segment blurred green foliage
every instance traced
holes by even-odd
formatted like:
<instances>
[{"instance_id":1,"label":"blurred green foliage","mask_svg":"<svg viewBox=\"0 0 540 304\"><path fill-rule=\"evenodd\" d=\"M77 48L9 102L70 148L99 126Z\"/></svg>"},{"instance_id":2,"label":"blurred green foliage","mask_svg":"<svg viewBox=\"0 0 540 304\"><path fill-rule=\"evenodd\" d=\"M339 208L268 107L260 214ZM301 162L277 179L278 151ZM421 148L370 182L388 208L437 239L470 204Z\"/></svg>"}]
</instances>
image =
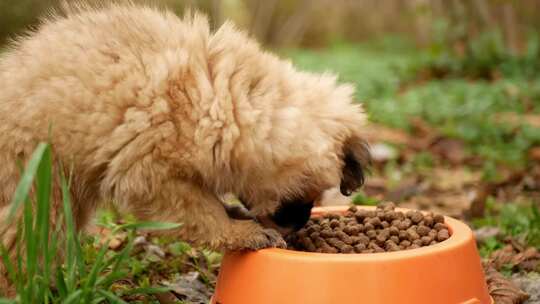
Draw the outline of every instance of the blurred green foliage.
<instances>
[{"instance_id":1,"label":"blurred green foliage","mask_svg":"<svg viewBox=\"0 0 540 304\"><path fill-rule=\"evenodd\" d=\"M294 62L300 67L315 71L330 70L339 74L341 80L355 84L357 89L357 99L365 104L371 120L393 127L407 130L411 130L411 117L421 117L443 135L464 140L467 144L468 152L480 156L488 163L526 166L526 153L529 148L540 143L540 129L524 123L510 124L499 121L498 113L513 113L517 115L528 113L540 113L540 77L525 78L511 74L497 81L489 81L481 79L474 81L464 78L430 78L421 80L417 79L417 67L424 59L427 51L419 51L398 40L390 40L385 43L366 44L360 45L341 44L325 50L289 50L283 53L292 57Z\"/></svg>"},{"instance_id":2,"label":"blurred green foliage","mask_svg":"<svg viewBox=\"0 0 540 304\"><path fill-rule=\"evenodd\" d=\"M443 19L435 23L433 38L418 69L423 69L433 77L460 77L490 79L499 78L504 76L526 78L537 76L540 71L540 33L536 31L530 31L526 38L524 49L520 52L514 50L507 44L500 28L496 28L482 32L474 36L467 35L462 27L454 28Z\"/></svg>"}]
</instances>

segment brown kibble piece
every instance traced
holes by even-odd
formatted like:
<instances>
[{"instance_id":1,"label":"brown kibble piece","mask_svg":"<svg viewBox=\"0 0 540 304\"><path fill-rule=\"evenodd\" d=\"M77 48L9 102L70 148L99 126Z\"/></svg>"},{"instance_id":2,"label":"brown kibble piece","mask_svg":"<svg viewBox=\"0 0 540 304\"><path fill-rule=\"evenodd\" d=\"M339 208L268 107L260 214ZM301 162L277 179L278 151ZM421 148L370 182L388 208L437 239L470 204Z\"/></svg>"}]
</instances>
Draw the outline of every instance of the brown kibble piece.
<instances>
[{"instance_id":1,"label":"brown kibble piece","mask_svg":"<svg viewBox=\"0 0 540 304\"><path fill-rule=\"evenodd\" d=\"M326 246L322 247L322 252L325 253L337 253L339 252L338 249L334 248L335 247L330 246L327 244Z\"/></svg>"},{"instance_id":2,"label":"brown kibble piece","mask_svg":"<svg viewBox=\"0 0 540 304\"><path fill-rule=\"evenodd\" d=\"M400 230L398 235L401 240L407 239L408 241L408 233L406 231L402 230Z\"/></svg>"},{"instance_id":3,"label":"brown kibble piece","mask_svg":"<svg viewBox=\"0 0 540 304\"><path fill-rule=\"evenodd\" d=\"M409 228L412 224L412 221L411 220L407 218L407 219L402 220L400 223L398 228L401 230L405 230Z\"/></svg>"},{"instance_id":4,"label":"brown kibble piece","mask_svg":"<svg viewBox=\"0 0 540 304\"><path fill-rule=\"evenodd\" d=\"M382 220L381 225L383 228L387 228L391 225L386 221L383 221Z\"/></svg>"},{"instance_id":5,"label":"brown kibble piece","mask_svg":"<svg viewBox=\"0 0 540 304\"><path fill-rule=\"evenodd\" d=\"M310 237L311 239L315 239L319 237L320 235L320 233L316 231L312 233L311 232Z\"/></svg>"},{"instance_id":6,"label":"brown kibble piece","mask_svg":"<svg viewBox=\"0 0 540 304\"><path fill-rule=\"evenodd\" d=\"M434 223L434 221L433 216L425 216L423 221L424 225L428 227L432 227Z\"/></svg>"},{"instance_id":7,"label":"brown kibble piece","mask_svg":"<svg viewBox=\"0 0 540 304\"><path fill-rule=\"evenodd\" d=\"M381 225L381 222L379 218L377 217L373 218L372 218L367 222L370 224L374 226L375 227L377 227Z\"/></svg>"},{"instance_id":8,"label":"brown kibble piece","mask_svg":"<svg viewBox=\"0 0 540 304\"><path fill-rule=\"evenodd\" d=\"M361 223L367 216L367 211L365 210L360 209L355 213L355 217L357 221L357 222Z\"/></svg>"},{"instance_id":9,"label":"brown kibble piece","mask_svg":"<svg viewBox=\"0 0 540 304\"><path fill-rule=\"evenodd\" d=\"M438 214L436 215L434 215L434 222L437 223L444 223L444 217L442 215Z\"/></svg>"},{"instance_id":10,"label":"brown kibble piece","mask_svg":"<svg viewBox=\"0 0 540 304\"><path fill-rule=\"evenodd\" d=\"M320 232L321 237L326 238L330 238L335 236L335 235L334 231L329 228L327 228L325 229Z\"/></svg>"},{"instance_id":11,"label":"brown kibble piece","mask_svg":"<svg viewBox=\"0 0 540 304\"><path fill-rule=\"evenodd\" d=\"M449 232L447 229L443 229L439 231L437 235L437 241L441 242L444 241L450 237Z\"/></svg>"},{"instance_id":12,"label":"brown kibble piece","mask_svg":"<svg viewBox=\"0 0 540 304\"><path fill-rule=\"evenodd\" d=\"M340 248L341 252L344 253L352 253L354 252L354 248L352 246L348 245L344 245L344 246Z\"/></svg>"},{"instance_id":13,"label":"brown kibble piece","mask_svg":"<svg viewBox=\"0 0 540 304\"><path fill-rule=\"evenodd\" d=\"M374 230L370 230L366 232L366 235L370 238L372 239L376 237L377 236L377 232Z\"/></svg>"},{"instance_id":14,"label":"brown kibble piece","mask_svg":"<svg viewBox=\"0 0 540 304\"><path fill-rule=\"evenodd\" d=\"M354 246L354 250L355 252L360 253L366 249L367 248L365 244L361 243L359 244L358 244Z\"/></svg>"},{"instance_id":15,"label":"brown kibble piece","mask_svg":"<svg viewBox=\"0 0 540 304\"><path fill-rule=\"evenodd\" d=\"M311 225L313 226L309 226L306 231L308 231L306 232L310 235L314 232L318 231L319 226L317 225Z\"/></svg>"},{"instance_id":16,"label":"brown kibble piece","mask_svg":"<svg viewBox=\"0 0 540 304\"><path fill-rule=\"evenodd\" d=\"M302 246L308 251L314 251L316 250L316 246L315 245L310 238L303 238L302 241Z\"/></svg>"},{"instance_id":17,"label":"brown kibble piece","mask_svg":"<svg viewBox=\"0 0 540 304\"><path fill-rule=\"evenodd\" d=\"M367 236L363 234L358 236L358 243L359 243L363 244L367 246L369 244L370 240L371 239Z\"/></svg>"},{"instance_id":18,"label":"brown kibble piece","mask_svg":"<svg viewBox=\"0 0 540 304\"><path fill-rule=\"evenodd\" d=\"M376 217L376 211L372 210L368 210L366 213L366 217L368 217L372 218Z\"/></svg>"},{"instance_id":19,"label":"brown kibble piece","mask_svg":"<svg viewBox=\"0 0 540 304\"><path fill-rule=\"evenodd\" d=\"M353 213L356 213L358 210L359 209L355 206L352 206L348 208L348 212L349 211Z\"/></svg>"},{"instance_id":20,"label":"brown kibble piece","mask_svg":"<svg viewBox=\"0 0 540 304\"><path fill-rule=\"evenodd\" d=\"M382 245L388 238L387 239L386 235L378 234L375 239L376 240L378 244Z\"/></svg>"},{"instance_id":21,"label":"brown kibble piece","mask_svg":"<svg viewBox=\"0 0 540 304\"><path fill-rule=\"evenodd\" d=\"M406 247L405 248L410 246L412 244L411 242L407 240L404 240L400 242L400 246Z\"/></svg>"},{"instance_id":22,"label":"brown kibble piece","mask_svg":"<svg viewBox=\"0 0 540 304\"><path fill-rule=\"evenodd\" d=\"M408 230L407 228L407 233L409 241L413 241L419 239L420 237L414 228L409 228Z\"/></svg>"},{"instance_id":23,"label":"brown kibble piece","mask_svg":"<svg viewBox=\"0 0 540 304\"><path fill-rule=\"evenodd\" d=\"M421 222L423 219L423 214L421 212L417 211L413 211L411 214L411 216L409 217L413 223L417 224Z\"/></svg>"},{"instance_id":24,"label":"brown kibble piece","mask_svg":"<svg viewBox=\"0 0 540 304\"><path fill-rule=\"evenodd\" d=\"M447 228L445 224L441 223L437 223L435 224L434 225L434 229L436 229L438 231L443 230L441 229L446 229Z\"/></svg>"},{"instance_id":25,"label":"brown kibble piece","mask_svg":"<svg viewBox=\"0 0 540 304\"><path fill-rule=\"evenodd\" d=\"M399 251L400 249L400 248L397 244L390 240L385 243L385 247L386 251Z\"/></svg>"},{"instance_id":26,"label":"brown kibble piece","mask_svg":"<svg viewBox=\"0 0 540 304\"><path fill-rule=\"evenodd\" d=\"M366 223L364 226L364 231L369 231L375 229L375 227L370 223Z\"/></svg>"},{"instance_id":27,"label":"brown kibble piece","mask_svg":"<svg viewBox=\"0 0 540 304\"><path fill-rule=\"evenodd\" d=\"M388 211L394 210L396 206L395 205L393 202L383 202L379 204L378 204L376 208L377 209L381 210Z\"/></svg>"},{"instance_id":28,"label":"brown kibble piece","mask_svg":"<svg viewBox=\"0 0 540 304\"><path fill-rule=\"evenodd\" d=\"M432 230L431 229L425 226L421 225L422 226L418 226L417 230L416 228L417 233L421 236L425 236L429 234L428 233Z\"/></svg>"},{"instance_id":29,"label":"brown kibble piece","mask_svg":"<svg viewBox=\"0 0 540 304\"><path fill-rule=\"evenodd\" d=\"M389 239L393 241L393 242L397 244L400 243L400 240L398 236L392 235Z\"/></svg>"},{"instance_id":30,"label":"brown kibble piece","mask_svg":"<svg viewBox=\"0 0 540 304\"><path fill-rule=\"evenodd\" d=\"M359 229L357 225L351 226L353 225L347 225L343 230L343 232L351 236L356 235L359 233Z\"/></svg>"},{"instance_id":31,"label":"brown kibble piece","mask_svg":"<svg viewBox=\"0 0 540 304\"><path fill-rule=\"evenodd\" d=\"M428 236L422 236L421 239L423 245L425 246L429 245L429 243L433 240Z\"/></svg>"},{"instance_id":32,"label":"brown kibble piece","mask_svg":"<svg viewBox=\"0 0 540 304\"><path fill-rule=\"evenodd\" d=\"M330 238L326 240L328 244L329 244L334 247L339 248L340 248L346 245L346 244L337 238Z\"/></svg>"},{"instance_id":33,"label":"brown kibble piece","mask_svg":"<svg viewBox=\"0 0 540 304\"><path fill-rule=\"evenodd\" d=\"M397 227L393 226L391 226L390 228L389 226L389 231L390 235L397 236L399 235L399 229Z\"/></svg>"},{"instance_id":34,"label":"brown kibble piece","mask_svg":"<svg viewBox=\"0 0 540 304\"><path fill-rule=\"evenodd\" d=\"M377 244L373 242L371 242L368 247L368 248L372 249L376 252L383 252L386 251Z\"/></svg>"},{"instance_id":35,"label":"brown kibble piece","mask_svg":"<svg viewBox=\"0 0 540 304\"><path fill-rule=\"evenodd\" d=\"M350 236L346 234L346 233L342 231L338 231L336 234L337 237L343 242L348 245L351 245L353 242Z\"/></svg>"},{"instance_id":36,"label":"brown kibble piece","mask_svg":"<svg viewBox=\"0 0 540 304\"><path fill-rule=\"evenodd\" d=\"M335 228L340 226L340 221L337 219L332 219L330 222L330 226L331 228Z\"/></svg>"},{"instance_id":37,"label":"brown kibble piece","mask_svg":"<svg viewBox=\"0 0 540 304\"><path fill-rule=\"evenodd\" d=\"M415 211L414 210L410 210L406 212L405 215L406 217L410 219L413 215Z\"/></svg>"},{"instance_id":38,"label":"brown kibble piece","mask_svg":"<svg viewBox=\"0 0 540 304\"><path fill-rule=\"evenodd\" d=\"M320 248L325 246L326 242L323 238L319 237L315 237L317 238L312 238L313 243L316 247Z\"/></svg>"},{"instance_id":39,"label":"brown kibble piece","mask_svg":"<svg viewBox=\"0 0 540 304\"><path fill-rule=\"evenodd\" d=\"M387 212L386 216L386 220L392 222L392 221L397 220L399 219L398 212L394 211L389 211L391 212Z\"/></svg>"},{"instance_id":40,"label":"brown kibble piece","mask_svg":"<svg viewBox=\"0 0 540 304\"><path fill-rule=\"evenodd\" d=\"M299 238L303 238L307 236L308 235L307 230L308 229L303 228L299 230L296 234Z\"/></svg>"}]
</instances>

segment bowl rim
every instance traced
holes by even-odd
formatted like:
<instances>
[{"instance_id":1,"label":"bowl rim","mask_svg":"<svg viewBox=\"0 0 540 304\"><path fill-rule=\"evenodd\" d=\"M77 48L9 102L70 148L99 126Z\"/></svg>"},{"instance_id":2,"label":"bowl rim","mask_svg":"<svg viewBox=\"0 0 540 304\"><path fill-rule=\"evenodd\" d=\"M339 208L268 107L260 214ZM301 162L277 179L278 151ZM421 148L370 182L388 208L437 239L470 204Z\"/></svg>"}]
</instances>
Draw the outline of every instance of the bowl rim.
<instances>
[{"instance_id":1,"label":"bowl rim","mask_svg":"<svg viewBox=\"0 0 540 304\"><path fill-rule=\"evenodd\" d=\"M436 244L418 248L391 252L373 253L353 253L349 254L337 253L322 253L298 251L288 249L274 248L269 248L260 250L254 253L258 255L266 256L269 258L281 258L304 259L329 262L365 261L367 262L375 260L379 261L394 261L441 253L458 247L465 246L474 236L471 229L463 222L448 216L444 216L446 224L449 226L451 235L447 240ZM318 215L330 212L344 212L351 206L332 206L328 207L314 207L312 211L312 215ZM375 206L356 206L357 208L368 209L375 209ZM413 209L401 208L396 208L397 211L408 211Z\"/></svg>"}]
</instances>

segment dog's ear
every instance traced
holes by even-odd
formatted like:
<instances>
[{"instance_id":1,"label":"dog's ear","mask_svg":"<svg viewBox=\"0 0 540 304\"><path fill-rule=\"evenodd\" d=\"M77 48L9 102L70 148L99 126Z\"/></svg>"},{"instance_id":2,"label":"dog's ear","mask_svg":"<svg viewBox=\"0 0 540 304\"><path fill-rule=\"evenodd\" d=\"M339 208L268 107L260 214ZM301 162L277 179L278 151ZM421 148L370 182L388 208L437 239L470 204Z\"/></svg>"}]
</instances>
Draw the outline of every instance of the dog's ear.
<instances>
[{"instance_id":1,"label":"dog's ear","mask_svg":"<svg viewBox=\"0 0 540 304\"><path fill-rule=\"evenodd\" d=\"M340 186L340 190L343 195L349 196L353 192L364 184L365 175L371 162L371 158L367 142L358 137L350 137L345 143L343 149L343 160L344 164L342 172L342 177Z\"/></svg>"}]
</instances>

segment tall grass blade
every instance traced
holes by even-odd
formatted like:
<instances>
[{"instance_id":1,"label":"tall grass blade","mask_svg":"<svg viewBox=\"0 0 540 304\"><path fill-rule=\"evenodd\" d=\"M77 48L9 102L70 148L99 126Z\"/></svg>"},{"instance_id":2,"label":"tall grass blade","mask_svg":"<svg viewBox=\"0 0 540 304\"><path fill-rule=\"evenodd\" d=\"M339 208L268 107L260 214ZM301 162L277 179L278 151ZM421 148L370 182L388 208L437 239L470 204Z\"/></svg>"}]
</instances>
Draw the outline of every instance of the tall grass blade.
<instances>
[{"instance_id":1,"label":"tall grass blade","mask_svg":"<svg viewBox=\"0 0 540 304\"><path fill-rule=\"evenodd\" d=\"M43 256L43 284L44 288L40 288L39 291L38 298L44 297L43 293L47 288L49 284L51 258L49 254L49 237L50 217L50 199L52 183L52 163L51 150L49 146L47 146L44 152L40 163L38 167L36 182L37 209L36 218L35 236L37 236L36 243L36 247Z\"/></svg>"},{"instance_id":2,"label":"tall grass blade","mask_svg":"<svg viewBox=\"0 0 540 304\"><path fill-rule=\"evenodd\" d=\"M48 147L48 145L44 143L40 143L32 155L16 189L11 202L11 207L8 218L8 222L12 221L16 212L19 208L21 204L25 201L29 194L35 176L42 158L44 154Z\"/></svg>"},{"instance_id":3,"label":"tall grass blade","mask_svg":"<svg viewBox=\"0 0 540 304\"><path fill-rule=\"evenodd\" d=\"M56 287L58 291L58 293L61 299L66 299L67 295L68 295L68 291L65 280L62 267L58 264L56 271Z\"/></svg>"},{"instance_id":4,"label":"tall grass blade","mask_svg":"<svg viewBox=\"0 0 540 304\"><path fill-rule=\"evenodd\" d=\"M127 302L126 302L117 296L110 292L102 290L100 290L99 293L100 294L106 298L112 303L119 304L127 304Z\"/></svg>"},{"instance_id":5,"label":"tall grass blade","mask_svg":"<svg viewBox=\"0 0 540 304\"><path fill-rule=\"evenodd\" d=\"M78 272L79 276L84 277L85 275L85 267L81 252L80 243L79 243L71 207L71 201L68 186L65 178L62 174L61 179L61 186L63 198L63 208L66 227L66 246L67 260L66 262L68 275L67 280L67 287L70 292L75 289L76 277Z\"/></svg>"},{"instance_id":6,"label":"tall grass blade","mask_svg":"<svg viewBox=\"0 0 540 304\"><path fill-rule=\"evenodd\" d=\"M25 276L27 277L26 285L25 300L28 303L34 303L34 282L33 278L36 271L37 261L37 256L36 239L35 241L36 234L33 229L34 219L33 214L33 210L31 202L27 197L24 207L23 226L24 224L24 242L26 246L26 272Z\"/></svg>"},{"instance_id":7,"label":"tall grass blade","mask_svg":"<svg viewBox=\"0 0 540 304\"><path fill-rule=\"evenodd\" d=\"M97 279L99 273L103 262L104 257L108 249L109 241L102 245L102 246L94 262L94 264L89 274L85 285L83 289L83 303L90 303L91 298Z\"/></svg>"},{"instance_id":8,"label":"tall grass blade","mask_svg":"<svg viewBox=\"0 0 540 304\"><path fill-rule=\"evenodd\" d=\"M81 298L83 291L79 289L69 295L62 303L65 304L71 304L80 303Z\"/></svg>"}]
</instances>

